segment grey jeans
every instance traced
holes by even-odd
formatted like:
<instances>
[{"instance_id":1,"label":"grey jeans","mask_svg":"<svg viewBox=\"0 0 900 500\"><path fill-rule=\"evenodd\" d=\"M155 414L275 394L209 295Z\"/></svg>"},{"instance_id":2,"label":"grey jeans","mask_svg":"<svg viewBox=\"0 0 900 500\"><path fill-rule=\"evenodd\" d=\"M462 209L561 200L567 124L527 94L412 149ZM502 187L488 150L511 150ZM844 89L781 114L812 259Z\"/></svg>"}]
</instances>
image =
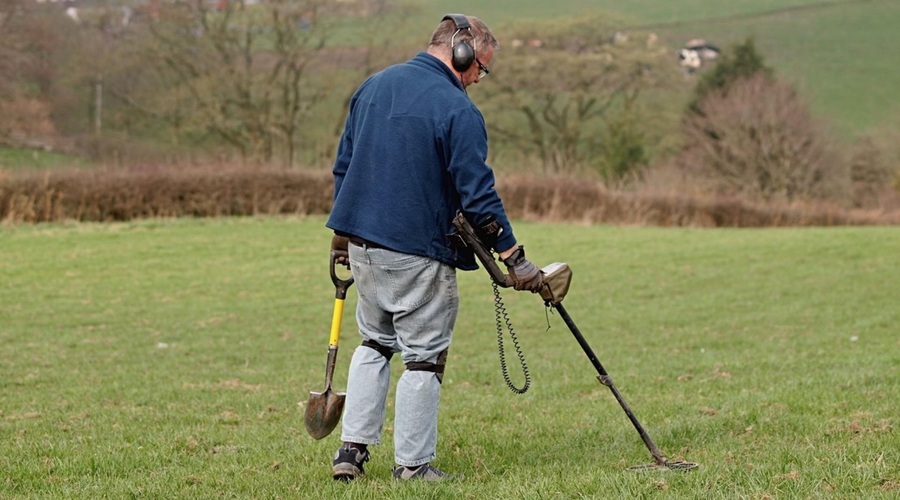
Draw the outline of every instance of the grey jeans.
<instances>
[{"instance_id":1,"label":"grey jeans","mask_svg":"<svg viewBox=\"0 0 900 500\"><path fill-rule=\"evenodd\" d=\"M456 272L453 267L431 259L399 253L384 249L362 247L350 244L349 251L352 271L358 294L356 318L361 336L400 353L403 363L419 362L436 363L440 354L449 348L459 306ZM434 460L436 456L438 410L441 387L435 372L405 370L398 381L395 398L394 443L395 463L405 466L417 466ZM355 351L350 364L341 438L345 441L366 444L380 443L386 411L386 401L391 377L389 361L374 349L360 345Z\"/></svg>"}]
</instances>

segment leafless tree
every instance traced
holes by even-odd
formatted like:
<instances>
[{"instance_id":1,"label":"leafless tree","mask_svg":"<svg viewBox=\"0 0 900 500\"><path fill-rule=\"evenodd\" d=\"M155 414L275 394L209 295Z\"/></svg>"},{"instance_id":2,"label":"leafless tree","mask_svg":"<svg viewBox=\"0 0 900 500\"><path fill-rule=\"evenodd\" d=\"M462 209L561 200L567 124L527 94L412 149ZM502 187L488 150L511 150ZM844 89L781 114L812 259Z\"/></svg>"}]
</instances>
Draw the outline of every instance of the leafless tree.
<instances>
[{"instance_id":1,"label":"leafless tree","mask_svg":"<svg viewBox=\"0 0 900 500\"><path fill-rule=\"evenodd\" d=\"M684 128L686 148L678 162L701 182L709 181L717 191L742 194L755 199L788 201L845 196L849 178L844 163L830 146L823 126L814 120L807 105L792 86L761 73L735 81L726 91L712 91L698 103L698 112L688 114Z\"/></svg>"},{"instance_id":2,"label":"leafless tree","mask_svg":"<svg viewBox=\"0 0 900 500\"><path fill-rule=\"evenodd\" d=\"M318 156L321 143L331 143L332 124L337 121L335 105L372 62L367 51L382 42L365 45L354 39L354 46L364 45L361 49L341 47L335 40L347 34L351 22L356 30L384 19L403 19L403 13L386 0L371 2L330 2L326 0L271 0L252 4L242 0L217 3L192 0L177 0L162 5L141 35L140 29L119 44L116 67L107 70L108 92L142 117L137 120L125 113L119 120L128 126L148 130L148 121L164 124L174 144L225 144L246 162L294 165L302 149L307 159ZM393 23L382 23L378 39L392 44L389 34Z\"/></svg>"},{"instance_id":3,"label":"leafless tree","mask_svg":"<svg viewBox=\"0 0 900 500\"><path fill-rule=\"evenodd\" d=\"M616 33L611 27L611 21L586 16L575 20L545 21L537 24L519 23L501 40L501 50L496 53L496 70L484 84L476 87L472 93L486 111L493 149L527 158L536 158L546 173L569 173L587 168L599 168L604 177L622 170L621 166L610 167L608 159L619 154L623 149L610 143L611 138L639 140L640 133L621 134L623 123L637 124L642 120L624 119L622 114L640 114L641 94L651 88L683 81L666 51L648 44L640 34ZM610 125L621 127L610 134Z\"/></svg>"},{"instance_id":4,"label":"leafless tree","mask_svg":"<svg viewBox=\"0 0 900 500\"><path fill-rule=\"evenodd\" d=\"M321 98L326 88L309 84L306 79L309 66L327 40L329 27L322 13L326 2L319 0L286 1L277 0L250 7L241 2L227 2L223 8L214 8L205 2L178 1L167 7L158 22L150 25L154 43L142 46L147 51L141 59L152 70L153 76L169 93L153 102L169 106L150 108L160 117L181 129L190 129L201 134L211 134L234 147L245 160L269 162L278 154L287 165L294 162L296 131L311 105Z\"/></svg>"},{"instance_id":5,"label":"leafless tree","mask_svg":"<svg viewBox=\"0 0 900 500\"><path fill-rule=\"evenodd\" d=\"M71 24L63 15L62 10L39 4L30 0L1 0L0 5L0 142L16 146L39 147L48 147L55 133L52 119L49 97L55 78L56 67L66 46L66 35Z\"/></svg>"}]
</instances>

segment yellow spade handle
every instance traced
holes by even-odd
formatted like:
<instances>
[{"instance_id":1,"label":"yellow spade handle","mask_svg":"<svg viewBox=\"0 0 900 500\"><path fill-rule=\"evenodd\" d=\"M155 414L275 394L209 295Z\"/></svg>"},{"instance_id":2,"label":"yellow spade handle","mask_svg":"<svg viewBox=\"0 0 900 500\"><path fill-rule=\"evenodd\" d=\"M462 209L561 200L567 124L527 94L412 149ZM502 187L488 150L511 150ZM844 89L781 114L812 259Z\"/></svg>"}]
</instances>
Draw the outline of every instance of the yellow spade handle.
<instances>
[{"instance_id":1,"label":"yellow spade handle","mask_svg":"<svg viewBox=\"0 0 900 500\"><path fill-rule=\"evenodd\" d=\"M344 299L336 298L334 308L329 341L329 347L337 347L339 340L344 302Z\"/></svg>"}]
</instances>

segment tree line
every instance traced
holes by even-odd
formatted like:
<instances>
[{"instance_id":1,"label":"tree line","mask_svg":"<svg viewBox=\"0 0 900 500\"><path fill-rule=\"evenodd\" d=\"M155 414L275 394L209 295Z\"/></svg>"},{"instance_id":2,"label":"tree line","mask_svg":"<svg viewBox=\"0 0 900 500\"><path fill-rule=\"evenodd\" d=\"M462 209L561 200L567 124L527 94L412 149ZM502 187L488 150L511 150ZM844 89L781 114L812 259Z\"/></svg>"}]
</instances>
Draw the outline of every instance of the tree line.
<instances>
[{"instance_id":1,"label":"tree line","mask_svg":"<svg viewBox=\"0 0 900 500\"><path fill-rule=\"evenodd\" d=\"M56 5L24 0L6 0L0 6L0 145L53 148L84 156L101 163L176 163L184 161L319 167L329 166L352 92L366 76L388 64L403 61L427 44L428 30L411 24L417 11L405 4L389 1L268 0L264 2L178 0L141 4L140 8L112 1L80 13L77 24ZM680 72L671 49L647 34L618 32L613 16L582 16L574 19L524 20L494 28L502 43L491 77L469 92L486 116L491 140L491 161L496 167L548 175L585 176L611 187L626 189L659 182L704 193L735 195L765 201L827 200L848 206L885 207L897 200L899 151L872 138L838 142L813 115L801 94L769 68L751 38L728 49L714 67L690 78Z\"/></svg>"}]
</instances>

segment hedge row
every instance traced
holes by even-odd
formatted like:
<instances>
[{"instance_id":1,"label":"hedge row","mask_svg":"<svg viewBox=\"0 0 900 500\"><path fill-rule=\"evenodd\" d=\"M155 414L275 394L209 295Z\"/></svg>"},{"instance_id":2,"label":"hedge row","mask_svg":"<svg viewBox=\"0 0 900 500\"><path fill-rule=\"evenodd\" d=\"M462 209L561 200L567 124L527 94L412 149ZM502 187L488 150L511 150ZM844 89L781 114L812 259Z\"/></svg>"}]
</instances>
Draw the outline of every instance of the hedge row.
<instances>
[{"instance_id":1,"label":"hedge row","mask_svg":"<svg viewBox=\"0 0 900 500\"><path fill-rule=\"evenodd\" d=\"M266 214L318 214L330 211L332 186L330 176L295 171L232 169L159 169L135 171L115 171L93 170L19 174L0 178L0 220L8 222L44 222L68 220L85 221L124 221L142 218L165 217L203 217L246 216Z\"/></svg>"},{"instance_id":2,"label":"hedge row","mask_svg":"<svg viewBox=\"0 0 900 500\"><path fill-rule=\"evenodd\" d=\"M0 173L0 221L7 223L33 223L63 221L125 221L142 218L247 216L289 214L300 215L326 214L330 210L333 187L331 173L318 171L242 168L203 169L147 168L138 170L96 170ZM512 218L519 219L595 224L599 223L707 227L741 227L894 224L900 223L900 213L848 211L835 208L762 206L745 203L738 199L699 199L673 194L666 195L608 191L602 185L580 180L501 176L497 187Z\"/></svg>"}]
</instances>

